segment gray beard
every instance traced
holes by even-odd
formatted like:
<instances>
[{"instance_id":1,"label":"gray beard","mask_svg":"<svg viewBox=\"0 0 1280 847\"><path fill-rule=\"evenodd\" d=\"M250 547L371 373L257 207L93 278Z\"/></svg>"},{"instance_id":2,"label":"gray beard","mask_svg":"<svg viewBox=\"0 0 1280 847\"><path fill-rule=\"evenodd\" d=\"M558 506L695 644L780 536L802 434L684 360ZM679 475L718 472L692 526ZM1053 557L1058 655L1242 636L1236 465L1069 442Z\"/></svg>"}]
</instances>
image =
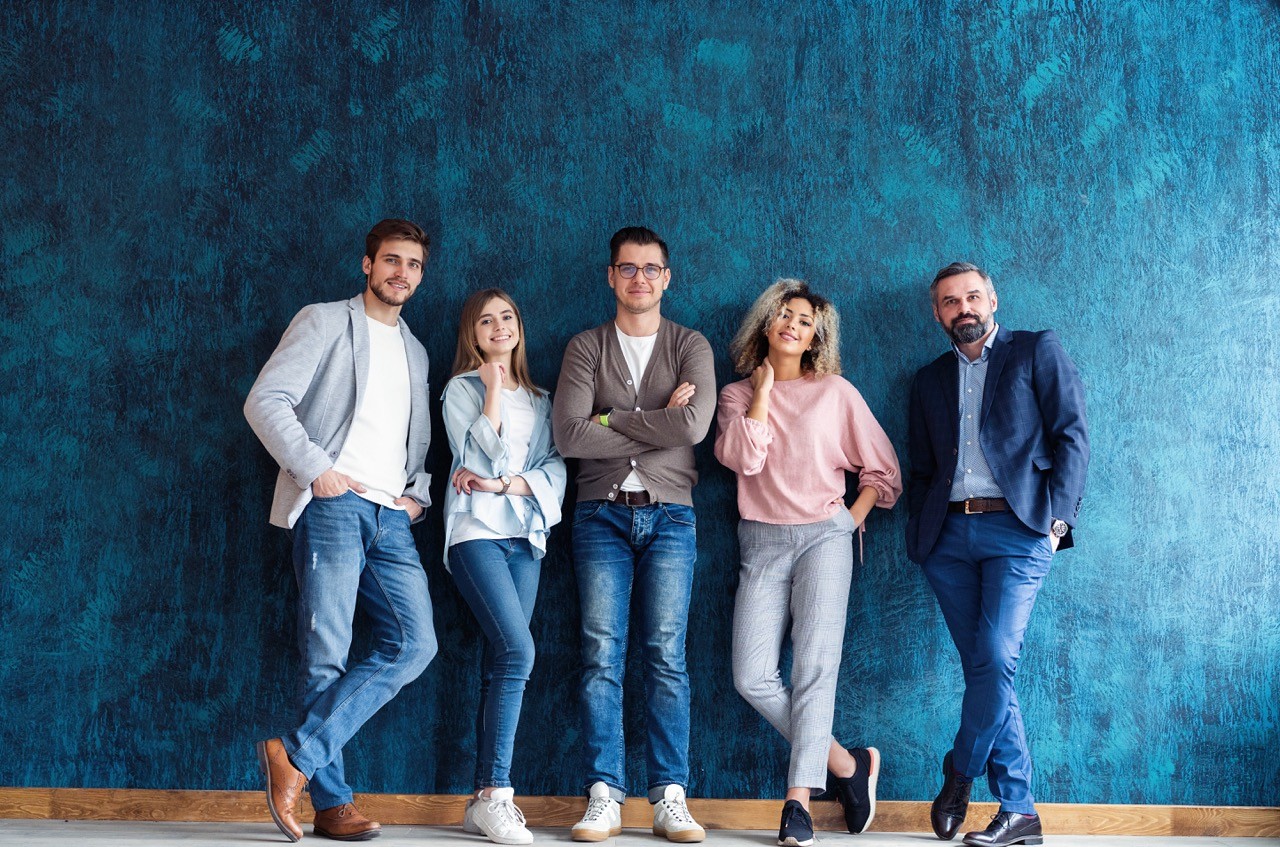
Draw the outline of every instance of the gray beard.
<instances>
[{"instance_id":1,"label":"gray beard","mask_svg":"<svg viewBox=\"0 0 1280 847\"><path fill-rule=\"evenodd\" d=\"M993 318L989 317L985 321L981 321L955 326L948 333L955 343L961 345L973 343L985 336L991 329L993 325Z\"/></svg>"}]
</instances>

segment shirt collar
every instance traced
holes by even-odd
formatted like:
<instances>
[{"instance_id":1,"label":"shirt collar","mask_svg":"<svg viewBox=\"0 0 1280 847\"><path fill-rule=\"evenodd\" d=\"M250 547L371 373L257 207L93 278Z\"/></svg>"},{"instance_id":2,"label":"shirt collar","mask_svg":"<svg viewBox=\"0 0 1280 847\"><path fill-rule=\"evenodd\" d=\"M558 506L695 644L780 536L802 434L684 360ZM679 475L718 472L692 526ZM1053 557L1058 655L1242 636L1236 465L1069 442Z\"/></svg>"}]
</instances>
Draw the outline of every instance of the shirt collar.
<instances>
[{"instance_id":1,"label":"shirt collar","mask_svg":"<svg viewBox=\"0 0 1280 847\"><path fill-rule=\"evenodd\" d=\"M978 360L971 361L968 356L963 353L958 346L953 343L953 351L962 364L975 364L986 361L1000 328L998 323L995 323L984 344L982 351Z\"/></svg>"}]
</instances>

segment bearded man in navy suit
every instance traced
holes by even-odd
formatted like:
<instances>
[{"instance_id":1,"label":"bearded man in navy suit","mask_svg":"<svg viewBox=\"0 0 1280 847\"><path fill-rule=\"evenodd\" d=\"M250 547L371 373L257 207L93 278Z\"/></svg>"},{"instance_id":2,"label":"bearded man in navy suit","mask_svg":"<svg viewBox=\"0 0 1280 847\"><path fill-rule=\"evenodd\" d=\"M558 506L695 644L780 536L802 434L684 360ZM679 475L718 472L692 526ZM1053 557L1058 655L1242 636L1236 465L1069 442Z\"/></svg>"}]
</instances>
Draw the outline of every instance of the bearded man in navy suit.
<instances>
[{"instance_id":1,"label":"bearded man in navy suit","mask_svg":"<svg viewBox=\"0 0 1280 847\"><path fill-rule=\"evenodd\" d=\"M990 276L973 264L956 262L939 271L930 285L934 316L953 343L952 349L918 372L912 387L909 423L910 478L907 547L909 557L923 567L960 656L965 683L959 731L942 764L944 784L932 807L932 829L944 841L953 838L966 818L972 780L985 772L1000 810L985 831L967 833L963 843L988 847L1042 843L1042 831L1030 787L1032 768L1014 682L1024 635L1036 596L1056 552L1071 547L1085 481L1089 451L1083 386L1076 368L1053 331L1019 332L996 325L997 298Z\"/></svg>"}]
</instances>

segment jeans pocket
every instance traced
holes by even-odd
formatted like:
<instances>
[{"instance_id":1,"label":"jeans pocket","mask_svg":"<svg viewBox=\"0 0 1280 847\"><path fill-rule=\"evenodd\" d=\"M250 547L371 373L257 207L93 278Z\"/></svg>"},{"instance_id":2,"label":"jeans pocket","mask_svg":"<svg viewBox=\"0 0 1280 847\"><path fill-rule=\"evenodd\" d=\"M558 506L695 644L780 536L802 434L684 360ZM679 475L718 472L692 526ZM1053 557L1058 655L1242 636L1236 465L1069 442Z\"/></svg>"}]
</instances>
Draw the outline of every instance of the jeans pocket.
<instances>
[{"instance_id":1,"label":"jeans pocket","mask_svg":"<svg viewBox=\"0 0 1280 847\"><path fill-rule=\"evenodd\" d=\"M691 527L696 527L696 515L691 507L680 504L663 503L660 507L666 517L675 523Z\"/></svg>"},{"instance_id":2,"label":"jeans pocket","mask_svg":"<svg viewBox=\"0 0 1280 847\"><path fill-rule=\"evenodd\" d=\"M576 527L583 522L592 518L602 510L605 504L604 500L592 500L576 504L573 514L572 522L572 526Z\"/></svg>"}]
</instances>

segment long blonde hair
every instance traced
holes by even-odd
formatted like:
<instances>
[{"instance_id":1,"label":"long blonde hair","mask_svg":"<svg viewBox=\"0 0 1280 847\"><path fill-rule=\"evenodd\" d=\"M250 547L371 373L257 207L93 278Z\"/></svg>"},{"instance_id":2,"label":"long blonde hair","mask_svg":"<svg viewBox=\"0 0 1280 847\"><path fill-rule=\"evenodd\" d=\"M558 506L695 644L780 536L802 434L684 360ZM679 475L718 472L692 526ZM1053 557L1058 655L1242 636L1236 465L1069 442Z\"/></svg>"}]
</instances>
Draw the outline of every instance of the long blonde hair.
<instances>
[{"instance_id":1,"label":"long blonde hair","mask_svg":"<svg viewBox=\"0 0 1280 847\"><path fill-rule=\"evenodd\" d=\"M511 375L518 385L524 388L535 397L541 397L545 392L532 381L527 363L525 329L520 309L511 297L500 288L487 288L471 294L462 307L458 332L457 344L451 377L475 370L485 363L477 341L475 327L489 301L496 297L507 303L515 314L519 339L511 354Z\"/></svg>"},{"instance_id":2,"label":"long blonde hair","mask_svg":"<svg viewBox=\"0 0 1280 847\"><path fill-rule=\"evenodd\" d=\"M825 298L811 291L807 283L801 280L784 278L767 287L751 307L730 344L730 355L737 373L744 376L750 375L768 355L769 345L765 332L782 311L786 303L795 298L806 299L813 306L815 326L814 340L809 350L802 355L801 372L807 375L840 374L839 315L834 305Z\"/></svg>"}]
</instances>

